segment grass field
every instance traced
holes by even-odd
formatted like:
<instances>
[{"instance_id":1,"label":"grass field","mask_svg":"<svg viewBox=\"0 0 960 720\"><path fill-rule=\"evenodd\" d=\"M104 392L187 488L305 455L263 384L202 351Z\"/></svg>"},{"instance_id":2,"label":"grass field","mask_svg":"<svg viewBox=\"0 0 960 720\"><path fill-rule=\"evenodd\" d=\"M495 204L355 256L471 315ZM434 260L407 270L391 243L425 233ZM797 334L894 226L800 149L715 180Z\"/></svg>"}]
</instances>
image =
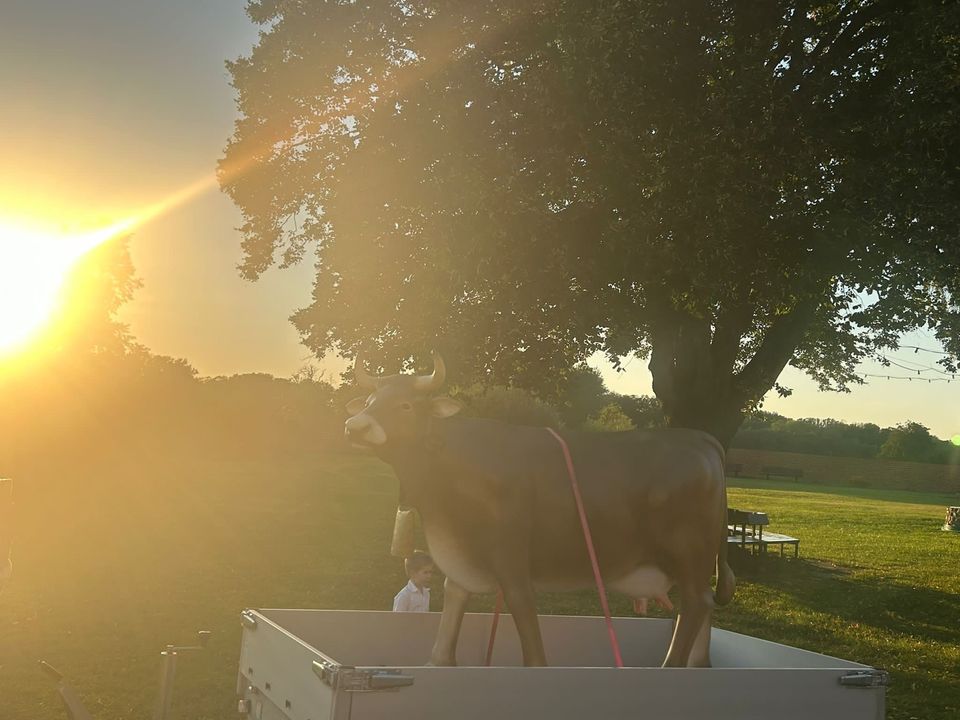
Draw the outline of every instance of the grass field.
<instances>
[{"instance_id":1,"label":"grass field","mask_svg":"<svg viewBox=\"0 0 960 720\"><path fill-rule=\"evenodd\" d=\"M301 607L386 609L404 580L399 563L387 555L397 493L390 469L370 458L335 456L307 465L207 464L79 470L15 479L18 516L15 581L0 597L0 716L5 720L62 720L65 716L52 683L35 664L42 657L66 675L98 720L140 720L152 716L161 649L166 643L190 644L198 628L214 631L209 650L179 659L174 717L189 720L236 718L234 688L240 638L239 613L245 607ZM733 555L739 583L735 601L715 616L722 627L888 669L894 680L888 691L888 719L953 719L960 711L960 535L940 532L945 506L960 503L956 497L739 480L730 489L730 506L768 512L772 529L802 538L799 561ZM541 597L542 612L599 614L595 592ZM631 614L627 599L613 597L615 614ZM491 598L476 598L472 609L490 609Z\"/></svg>"}]
</instances>

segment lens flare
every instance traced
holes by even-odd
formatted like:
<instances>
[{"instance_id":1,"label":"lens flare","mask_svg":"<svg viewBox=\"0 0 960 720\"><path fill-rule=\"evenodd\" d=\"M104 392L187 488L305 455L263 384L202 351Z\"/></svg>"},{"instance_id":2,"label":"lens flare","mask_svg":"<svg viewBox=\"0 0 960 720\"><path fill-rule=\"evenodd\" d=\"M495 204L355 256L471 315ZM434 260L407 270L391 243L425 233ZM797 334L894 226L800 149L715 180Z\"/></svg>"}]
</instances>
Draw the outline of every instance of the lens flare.
<instances>
[{"instance_id":1,"label":"lens flare","mask_svg":"<svg viewBox=\"0 0 960 720\"><path fill-rule=\"evenodd\" d=\"M951 443L955 446L960 446L960 434L955 434L957 435L953 435L951 439Z\"/></svg>"},{"instance_id":2,"label":"lens flare","mask_svg":"<svg viewBox=\"0 0 960 720\"><path fill-rule=\"evenodd\" d=\"M86 253L107 240L129 229L136 223L131 219L118 222L106 227L82 233L64 233L34 224L12 221L0 223L0 356L12 354L31 341L44 327L46 321L51 317L59 299L60 290L71 267Z\"/></svg>"}]
</instances>

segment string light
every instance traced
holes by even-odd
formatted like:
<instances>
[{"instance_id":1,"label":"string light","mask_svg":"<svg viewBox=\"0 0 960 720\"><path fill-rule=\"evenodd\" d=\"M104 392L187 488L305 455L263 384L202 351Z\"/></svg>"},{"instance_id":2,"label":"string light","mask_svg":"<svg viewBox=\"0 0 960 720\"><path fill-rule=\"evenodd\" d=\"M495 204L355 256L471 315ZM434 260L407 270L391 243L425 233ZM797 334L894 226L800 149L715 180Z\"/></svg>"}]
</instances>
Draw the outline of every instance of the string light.
<instances>
[{"instance_id":1,"label":"string light","mask_svg":"<svg viewBox=\"0 0 960 720\"><path fill-rule=\"evenodd\" d=\"M911 376L881 375L866 373L858 373L859 376L865 378L874 378L890 380L904 380L911 381L915 378ZM949 378L945 377L941 378L920 378L923 379L927 379L928 383L937 382L943 382L950 383L955 379L955 375Z\"/></svg>"},{"instance_id":2,"label":"string light","mask_svg":"<svg viewBox=\"0 0 960 720\"><path fill-rule=\"evenodd\" d=\"M920 365L920 367L911 367L901 364L903 362L910 362L910 361L899 359L893 359L889 357L881 355L880 358L882 361L899 368L913 372L920 376L922 372L935 372L945 376L949 375L953 376L953 374L931 366ZM917 365L917 363L912 364Z\"/></svg>"},{"instance_id":3,"label":"string light","mask_svg":"<svg viewBox=\"0 0 960 720\"><path fill-rule=\"evenodd\" d=\"M907 349L913 349L915 354L921 351L931 353L943 355L950 355L951 353L945 351L937 350L915 346L909 345L902 345L899 347Z\"/></svg>"}]
</instances>

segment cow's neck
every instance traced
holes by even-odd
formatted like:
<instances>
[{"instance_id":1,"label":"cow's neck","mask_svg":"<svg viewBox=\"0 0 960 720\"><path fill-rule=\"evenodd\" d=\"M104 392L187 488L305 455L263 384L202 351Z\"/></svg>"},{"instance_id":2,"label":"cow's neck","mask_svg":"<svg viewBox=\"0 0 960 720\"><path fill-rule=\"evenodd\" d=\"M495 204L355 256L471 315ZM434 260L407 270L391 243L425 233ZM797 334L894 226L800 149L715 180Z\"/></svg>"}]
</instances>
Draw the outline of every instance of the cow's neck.
<instances>
[{"instance_id":1,"label":"cow's neck","mask_svg":"<svg viewBox=\"0 0 960 720\"><path fill-rule=\"evenodd\" d=\"M414 507L422 513L429 509L431 497L436 491L436 483L432 481L438 474L434 463L427 462L422 459L413 460L405 458L397 458L389 461L399 481L400 489L399 499L402 505Z\"/></svg>"},{"instance_id":2,"label":"cow's neck","mask_svg":"<svg viewBox=\"0 0 960 720\"><path fill-rule=\"evenodd\" d=\"M448 441L451 433L457 433L461 418L450 418L431 423L430 430L419 443L411 447L391 449L378 453L381 459L390 464L399 480L401 503L417 508L422 513L429 510L432 499L436 499L437 494L443 494L443 484L449 474L456 472L457 461L448 450Z\"/></svg>"}]
</instances>

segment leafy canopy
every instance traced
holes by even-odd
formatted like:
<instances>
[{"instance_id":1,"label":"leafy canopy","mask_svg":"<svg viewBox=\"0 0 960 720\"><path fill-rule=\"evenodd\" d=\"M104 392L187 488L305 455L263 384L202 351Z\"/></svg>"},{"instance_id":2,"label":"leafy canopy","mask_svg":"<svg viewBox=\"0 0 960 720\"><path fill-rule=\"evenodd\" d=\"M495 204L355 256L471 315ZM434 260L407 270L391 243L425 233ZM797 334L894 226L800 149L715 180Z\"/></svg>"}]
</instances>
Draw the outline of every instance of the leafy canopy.
<instances>
[{"instance_id":1,"label":"leafy canopy","mask_svg":"<svg viewBox=\"0 0 960 720\"><path fill-rule=\"evenodd\" d=\"M292 319L317 355L367 344L384 364L400 363L438 345L460 376L555 391L551 384L594 351L650 356L655 390L675 424L734 423L772 387L787 361L809 373L825 388L843 389L856 380L855 365L915 326L929 326L955 356L960 350L958 207L960 8L956 3L901 0L759 3L596 0L372 0L363 3L260 0L247 8L263 33L250 56L229 64L241 114L220 166L221 184L244 214L242 274L253 279L273 264L290 265L314 252L317 270L313 301Z\"/></svg>"}]
</instances>

